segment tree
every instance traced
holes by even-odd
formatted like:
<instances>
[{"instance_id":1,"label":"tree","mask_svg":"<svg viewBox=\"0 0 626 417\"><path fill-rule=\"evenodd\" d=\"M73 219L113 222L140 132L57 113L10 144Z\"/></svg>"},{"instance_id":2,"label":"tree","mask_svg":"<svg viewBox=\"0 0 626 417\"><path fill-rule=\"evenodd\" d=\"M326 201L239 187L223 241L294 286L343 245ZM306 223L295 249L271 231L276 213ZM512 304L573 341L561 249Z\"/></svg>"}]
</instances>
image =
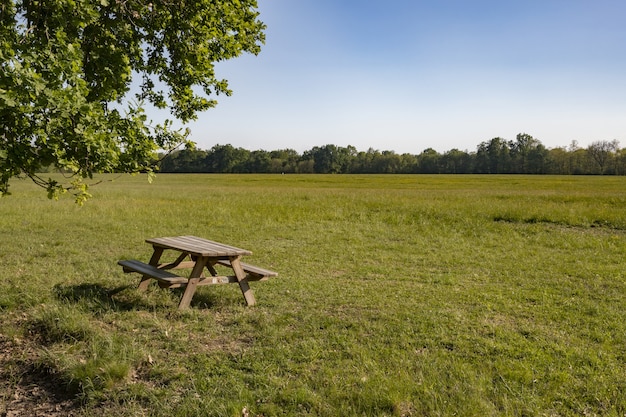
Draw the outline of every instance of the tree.
<instances>
[{"instance_id":1,"label":"tree","mask_svg":"<svg viewBox=\"0 0 626 417\"><path fill-rule=\"evenodd\" d=\"M548 157L550 164L549 174L566 175L571 175L570 156L567 150L563 147L559 147L548 150Z\"/></svg>"},{"instance_id":2,"label":"tree","mask_svg":"<svg viewBox=\"0 0 626 417\"><path fill-rule=\"evenodd\" d=\"M270 172L277 173L286 173L284 172L292 173L296 172L297 166L300 159L300 155L293 149L283 149L281 150L270 151L270 156L271 160L270 167Z\"/></svg>"},{"instance_id":3,"label":"tree","mask_svg":"<svg viewBox=\"0 0 626 417\"><path fill-rule=\"evenodd\" d=\"M440 169L439 164L440 164L441 156L437 151L432 148L426 148L419 156L419 172L426 174L435 174L440 173Z\"/></svg>"},{"instance_id":4,"label":"tree","mask_svg":"<svg viewBox=\"0 0 626 417\"><path fill-rule=\"evenodd\" d=\"M205 161L205 167L207 168L207 172L218 173L224 173L245 172L245 166L250 157L250 151L242 148L234 148L231 144L223 145L219 145L219 144L212 147L207 153Z\"/></svg>"},{"instance_id":5,"label":"tree","mask_svg":"<svg viewBox=\"0 0 626 417\"><path fill-rule=\"evenodd\" d=\"M626 149L622 148L619 148L619 143L616 144L615 156L614 161L615 159L615 170L614 175L624 175L625 171L626 164Z\"/></svg>"},{"instance_id":6,"label":"tree","mask_svg":"<svg viewBox=\"0 0 626 417\"><path fill-rule=\"evenodd\" d=\"M257 54L264 39L264 24L258 20L257 0L44 0L3 0L0 6L0 150L0 195L8 194L10 177L25 175L47 189L50 197L57 197L61 192L72 191L80 203L89 196L84 180L99 172L152 172L154 154L159 149L170 151L184 144L191 145L185 132L173 129L171 120L153 126L146 116L144 106L148 105L167 110L182 123L194 120L198 113L217 105L215 95L231 95L227 81L216 77L214 63L248 53ZM38 176L39 169L50 165L73 175L67 185ZM135 79L139 88L131 92L131 83Z\"/></svg>"},{"instance_id":7,"label":"tree","mask_svg":"<svg viewBox=\"0 0 626 417\"><path fill-rule=\"evenodd\" d=\"M516 141L509 144L514 173L529 173L529 160L532 153L533 155L535 165L540 164L539 160L542 153L540 152L535 152L541 145L540 141L525 133L521 133L516 136Z\"/></svg>"},{"instance_id":8,"label":"tree","mask_svg":"<svg viewBox=\"0 0 626 417\"><path fill-rule=\"evenodd\" d=\"M472 173L472 156L466 152L457 149L453 149L444 153L441 159L443 169L445 173L455 174L466 173Z\"/></svg>"},{"instance_id":9,"label":"tree","mask_svg":"<svg viewBox=\"0 0 626 417\"><path fill-rule=\"evenodd\" d=\"M617 151L619 146L619 142L615 140L611 142L605 140L601 141L596 141L590 144L587 148L587 152L590 157L597 165L600 174L603 175L604 174L610 160L614 156L613 153Z\"/></svg>"},{"instance_id":10,"label":"tree","mask_svg":"<svg viewBox=\"0 0 626 417\"><path fill-rule=\"evenodd\" d=\"M370 147L366 153L362 151L357 153L350 168L352 173L378 173L378 161L382 154L377 150Z\"/></svg>"},{"instance_id":11,"label":"tree","mask_svg":"<svg viewBox=\"0 0 626 417\"><path fill-rule=\"evenodd\" d=\"M266 173L270 171L272 160L269 152L262 150L256 150L251 152L250 152L248 160L244 164L244 172L249 173Z\"/></svg>"},{"instance_id":12,"label":"tree","mask_svg":"<svg viewBox=\"0 0 626 417\"><path fill-rule=\"evenodd\" d=\"M384 151L378 155L374 161L373 167L375 173L398 173L401 167L402 160L401 156L392 151Z\"/></svg>"},{"instance_id":13,"label":"tree","mask_svg":"<svg viewBox=\"0 0 626 417\"><path fill-rule=\"evenodd\" d=\"M355 147L350 145L346 147L340 147L330 144L321 147L315 146L310 150L305 152L303 156L303 160L312 160L314 165L314 171L317 173L345 173L350 164L351 160L356 156L357 152Z\"/></svg>"},{"instance_id":14,"label":"tree","mask_svg":"<svg viewBox=\"0 0 626 417\"><path fill-rule=\"evenodd\" d=\"M527 157L526 155L527 162L525 165L525 169L524 173L531 174L545 174L549 166L549 153L547 148L543 144L539 143L529 151Z\"/></svg>"},{"instance_id":15,"label":"tree","mask_svg":"<svg viewBox=\"0 0 626 417\"><path fill-rule=\"evenodd\" d=\"M161 158L159 166L159 172L174 173L206 172L206 168L204 162L207 155L206 151L195 149L185 149L172 152Z\"/></svg>"},{"instance_id":16,"label":"tree","mask_svg":"<svg viewBox=\"0 0 626 417\"><path fill-rule=\"evenodd\" d=\"M478 147L476 157L477 165L476 169L477 173L487 173L491 174L508 173L510 172L511 159L510 152L510 143L500 137L496 137L487 142L482 142Z\"/></svg>"}]
</instances>

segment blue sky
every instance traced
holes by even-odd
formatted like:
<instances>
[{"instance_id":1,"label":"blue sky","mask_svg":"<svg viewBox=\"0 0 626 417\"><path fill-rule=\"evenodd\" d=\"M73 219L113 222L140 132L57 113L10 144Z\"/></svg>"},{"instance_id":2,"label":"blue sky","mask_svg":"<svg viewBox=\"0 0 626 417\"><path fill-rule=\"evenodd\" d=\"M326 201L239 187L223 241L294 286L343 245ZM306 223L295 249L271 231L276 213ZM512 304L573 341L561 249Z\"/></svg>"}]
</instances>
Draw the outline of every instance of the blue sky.
<instances>
[{"instance_id":1,"label":"blue sky","mask_svg":"<svg viewBox=\"0 0 626 417\"><path fill-rule=\"evenodd\" d=\"M226 143L252 150L294 149L300 152L325 144L352 145L359 150L375 149L417 154L430 147L442 153L453 148L474 151L479 143L497 136L513 140L518 133L529 133L548 147L568 146L574 139L583 147L596 140L617 140L626 147L626 1L620 0L431 1L409 0L259 0L260 19L267 24L266 42L259 56L245 56L217 65L218 76L228 79L234 94L230 97L218 97L219 106L200 115L199 120L190 125L193 140L203 149Z\"/></svg>"}]
</instances>

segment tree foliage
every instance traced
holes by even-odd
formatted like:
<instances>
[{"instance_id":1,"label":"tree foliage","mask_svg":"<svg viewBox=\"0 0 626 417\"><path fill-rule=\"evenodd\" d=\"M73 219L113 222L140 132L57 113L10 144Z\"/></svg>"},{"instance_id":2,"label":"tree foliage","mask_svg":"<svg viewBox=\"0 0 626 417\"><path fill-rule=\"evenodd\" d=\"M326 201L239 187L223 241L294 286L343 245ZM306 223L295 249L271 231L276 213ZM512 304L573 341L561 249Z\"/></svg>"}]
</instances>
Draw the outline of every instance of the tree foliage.
<instances>
[{"instance_id":1,"label":"tree foliage","mask_svg":"<svg viewBox=\"0 0 626 417\"><path fill-rule=\"evenodd\" d=\"M25 175L46 188L51 198L67 190L73 191L79 202L88 197L86 179L99 172L152 172L155 152L159 149L170 150L189 143L186 132L172 129L172 120L154 125L147 118L144 109L147 105L169 110L173 117L184 123L195 119L199 113L216 105L216 95L231 95L227 81L216 77L214 63L248 53L257 54L264 39L264 24L258 20L256 0L3 0L0 4L0 153L0 194L8 194L8 182L11 177ZM40 177L37 173L45 166L52 166L70 174L67 185Z\"/></svg>"},{"instance_id":2,"label":"tree foliage","mask_svg":"<svg viewBox=\"0 0 626 417\"><path fill-rule=\"evenodd\" d=\"M383 174L557 174L561 175L578 174L603 174L626 175L626 149L620 149L618 141L598 141L583 149L574 144L568 149L561 147L548 150L538 139L526 134L519 134L514 141L497 137L479 144L475 153L453 149L442 154L429 147L417 155L407 153L399 154L389 150L381 151L370 148L365 152L358 152L354 146L341 147L334 145L316 146L300 155L293 149L270 151L259 150L251 151L229 145L216 145L208 151L195 149L176 151L162 159L161 172L260 173Z\"/></svg>"}]
</instances>

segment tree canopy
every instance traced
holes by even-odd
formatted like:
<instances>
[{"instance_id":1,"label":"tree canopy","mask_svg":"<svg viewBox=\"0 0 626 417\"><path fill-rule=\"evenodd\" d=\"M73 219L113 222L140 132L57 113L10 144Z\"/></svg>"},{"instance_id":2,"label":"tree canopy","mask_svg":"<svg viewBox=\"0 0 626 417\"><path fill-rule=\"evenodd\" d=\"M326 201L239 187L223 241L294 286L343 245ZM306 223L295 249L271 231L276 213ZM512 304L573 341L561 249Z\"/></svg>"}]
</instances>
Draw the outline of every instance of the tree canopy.
<instances>
[{"instance_id":1,"label":"tree canopy","mask_svg":"<svg viewBox=\"0 0 626 417\"><path fill-rule=\"evenodd\" d=\"M217 77L213 64L248 53L258 54L264 39L264 24L259 20L256 0L3 0L0 4L0 153L0 195L9 193L9 179L16 176L26 176L47 189L49 197L57 197L61 192L72 191L80 203L89 196L85 180L100 172L152 172L156 150L172 150L184 144L190 145L186 131L174 129L171 119L155 125L146 117L145 106L168 109L173 117L184 123L195 119L198 113L215 106L217 94L231 95L227 81ZM66 184L37 175L41 168L51 166L70 174Z\"/></svg>"},{"instance_id":2,"label":"tree canopy","mask_svg":"<svg viewBox=\"0 0 626 417\"><path fill-rule=\"evenodd\" d=\"M174 151L160 160L160 171L166 173L263 173L378 174L485 174L626 175L626 148L620 148L618 140L593 142L586 148L580 148L575 140L568 148L561 147L548 149L537 139L525 133L519 133L514 141L498 137L480 143L474 152L451 149L441 154L431 147L418 154L398 154L390 150L379 151L371 148L366 151L359 151L353 146L342 147L331 144L315 147L300 154L292 149L286 149L269 151L259 150L252 151L227 145L215 145L210 150L193 149Z\"/></svg>"}]
</instances>

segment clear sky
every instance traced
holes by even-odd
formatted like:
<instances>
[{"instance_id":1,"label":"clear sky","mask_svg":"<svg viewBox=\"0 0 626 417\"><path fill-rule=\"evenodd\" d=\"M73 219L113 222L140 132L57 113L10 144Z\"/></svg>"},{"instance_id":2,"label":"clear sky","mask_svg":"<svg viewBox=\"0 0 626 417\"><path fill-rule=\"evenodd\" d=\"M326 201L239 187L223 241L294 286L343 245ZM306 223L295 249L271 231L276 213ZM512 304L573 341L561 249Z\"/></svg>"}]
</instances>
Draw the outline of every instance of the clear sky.
<instances>
[{"instance_id":1,"label":"clear sky","mask_svg":"<svg viewBox=\"0 0 626 417\"><path fill-rule=\"evenodd\" d=\"M596 140L618 140L626 148L626 1L622 0L430 0L259 0L260 19L267 24L266 43L259 56L248 55L218 65L218 77L227 78L234 93L231 97L218 97L218 107L201 114L198 121L191 124L192 138L203 150L222 143L253 150L295 149L299 152L327 144L352 145L363 152L370 148L417 154L430 147L442 153L453 148L475 152L477 144L498 136L513 141L518 133L529 133L549 148L567 146L575 139L583 147Z\"/></svg>"}]
</instances>

